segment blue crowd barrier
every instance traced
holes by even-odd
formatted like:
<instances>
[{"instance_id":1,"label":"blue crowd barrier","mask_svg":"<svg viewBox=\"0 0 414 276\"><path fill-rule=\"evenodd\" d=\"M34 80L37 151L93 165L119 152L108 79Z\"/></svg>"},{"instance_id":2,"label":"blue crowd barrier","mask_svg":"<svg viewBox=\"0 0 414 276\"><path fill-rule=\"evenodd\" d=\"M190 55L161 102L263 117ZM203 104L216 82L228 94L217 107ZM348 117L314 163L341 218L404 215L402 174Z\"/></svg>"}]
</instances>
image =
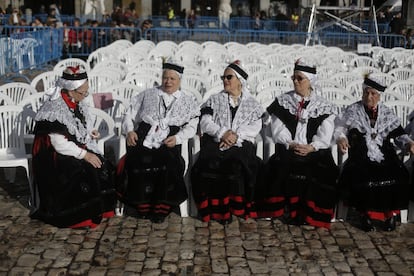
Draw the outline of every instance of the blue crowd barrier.
<instances>
[{"instance_id":1,"label":"blue crowd barrier","mask_svg":"<svg viewBox=\"0 0 414 276\"><path fill-rule=\"evenodd\" d=\"M104 47L119 39L126 39L134 43L142 39L142 34L141 29L137 28L125 27L71 27L69 28L78 34L78 42L75 42L71 45L65 42L63 50L63 57L71 57L75 56L80 57L87 57L90 53L99 48Z\"/></svg>"},{"instance_id":2,"label":"blue crowd barrier","mask_svg":"<svg viewBox=\"0 0 414 276\"><path fill-rule=\"evenodd\" d=\"M4 38L1 38L1 46L0 47L6 51L2 55L6 65L3 73L19 72L26 69L33 69L49 62L60 58L62 54L63 42L63 30L53 28L45 27L34 29L30 27L21 27L5 26L3 29Z\"/></svg>"}]
</instances>

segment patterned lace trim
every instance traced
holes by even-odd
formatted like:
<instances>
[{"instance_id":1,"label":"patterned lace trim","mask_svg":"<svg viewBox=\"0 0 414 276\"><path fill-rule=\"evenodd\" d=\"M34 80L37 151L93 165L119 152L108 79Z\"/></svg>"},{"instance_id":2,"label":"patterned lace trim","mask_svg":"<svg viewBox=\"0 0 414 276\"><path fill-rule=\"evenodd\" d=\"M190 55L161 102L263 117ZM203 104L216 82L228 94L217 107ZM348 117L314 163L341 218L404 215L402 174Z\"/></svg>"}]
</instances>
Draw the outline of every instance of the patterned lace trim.
<instances>
[{"instance_id":1,"label":"patterned lace trim","mask_svg":"<svg viewBox=\"0 0 414 276\"><path fill-rule=\"evenodd\" d=\"M322 115L327 114L329 115L338 113L338 109L336 106L325 99L319 96L312 92L309 98L310 102L306 108L307 112L306 113L308 118L316 118ZM289 111L292 115L296 114L298 106L299 98L294 91L290 91L277 97L279 104L285 109Z\"/></svg>"}]
</instances>

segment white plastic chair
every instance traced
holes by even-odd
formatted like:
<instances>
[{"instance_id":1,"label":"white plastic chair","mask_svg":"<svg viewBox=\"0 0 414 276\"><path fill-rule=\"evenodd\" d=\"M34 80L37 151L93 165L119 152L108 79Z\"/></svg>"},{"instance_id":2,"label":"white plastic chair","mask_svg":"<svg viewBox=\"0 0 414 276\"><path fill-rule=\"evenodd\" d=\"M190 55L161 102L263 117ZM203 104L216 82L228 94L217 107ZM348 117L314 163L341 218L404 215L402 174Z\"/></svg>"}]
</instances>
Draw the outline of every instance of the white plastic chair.
<instances>
[{"instance_id":1,"label":"white plastic chair","mask_svg":"<svg viewBox=\"0 0 414 276\"><path fill-rule=\"evenodd\" d=\"M33 87L39 92L43 92L48 90L56 85L56 81L60 78L60 74L55 71L48 71L46 72L40 73L40 74L34 77L30 84Z\"/></svg>"},{"instance_id":2,"label":"white plastic chair","mask_svg":"<svg viewBox=\"0 0 414 276\"><path fill-rule=\"evenodd\" d=\"M95 129L99 131L100 135L99 140L98 138L97 143L98 147L102 154L106 153L105 152L105 143L111 139L115 137L115 123L111 116L109 114L102 110L97 108L91 107L89 109L90 116L91 114L93 124L92 125L93 129Z\"/></svg>"},{"instance_id":3,"label":"white plastic chair","mask_svg":"<svg viewBox=\"0 0 414 276\"><path fill-rule=\"evenodd\" d=\"M19 104L20 101L32 94L38 93L37 92L34 87L33 88L30 84L19 82L11 82L13 83L8 83L1 86L0 87L0 93L2 93L8 96L13 100L14 104Z\"/></svg>"},{"instance_id":4,"label":"white plastic chair","mask_svg":"<svg viewBox=\"0 0 414 276\"><path fill-rule=\"evenodd\" d=\"M32 156L26 154L24 141L23 138L23 121L24 121L22 109L20 106L4 105L6 106L0 106L0 128L0 167L9 168L24 167L25 169L31 193L30 203L33 203L33 194L29 166L29 160ZM9 182L13 183L15 179L15 170L7 169L5 172L6 178Z\"/></svg>"},{"instance_id":5,"label":"white plastic chair","mask_svg":"<svg viewBox=\"0 0 414 276\"><path fill-rule=\"evenodd\" d=\"M43 93L36 93L30 95L26 97L18 104L23 110L25 121L23 131L24 137L24 141L27 149L31 149L33 143L34 137L34 131L35 123L34 118L38 110L39 110L46 98L46 95Z\"/></svg>"}]
</instances>

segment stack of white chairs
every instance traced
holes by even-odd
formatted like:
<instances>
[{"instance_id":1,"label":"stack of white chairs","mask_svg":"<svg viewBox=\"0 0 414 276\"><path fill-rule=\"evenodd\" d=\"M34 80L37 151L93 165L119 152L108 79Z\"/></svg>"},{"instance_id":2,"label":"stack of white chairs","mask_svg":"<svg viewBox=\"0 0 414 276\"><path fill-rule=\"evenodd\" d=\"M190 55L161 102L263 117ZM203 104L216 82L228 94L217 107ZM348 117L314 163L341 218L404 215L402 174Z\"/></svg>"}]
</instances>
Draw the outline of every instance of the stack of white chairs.
<instances>
[{"instance_id":1,"label":"stack of white chairs","mask_svg":"<svg viewBox=\"0 0 414 276\"><path fill-rule=\"evenodd\" d=\"M0 167L5 168L5 179L13 184L15 180L15 167L24 167L25 169L27 178L31 193L31 197L34 194L32 190L29 161L31 155L26 154L23 131L24 125L23 111L21 106L13 105L4 105L0 107L0 129ZM33 198L29 198L29 204L33 204Z\"/></svg>"}]
</instances>

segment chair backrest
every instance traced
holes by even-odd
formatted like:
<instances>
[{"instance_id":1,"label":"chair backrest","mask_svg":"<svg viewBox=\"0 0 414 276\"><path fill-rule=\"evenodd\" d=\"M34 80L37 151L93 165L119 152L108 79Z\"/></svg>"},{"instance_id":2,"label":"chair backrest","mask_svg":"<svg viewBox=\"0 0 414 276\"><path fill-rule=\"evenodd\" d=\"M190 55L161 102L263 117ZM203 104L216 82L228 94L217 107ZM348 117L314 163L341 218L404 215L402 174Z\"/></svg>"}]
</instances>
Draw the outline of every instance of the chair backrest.
<instances>
[{"instance_id":1,"label":"chair backrest","mask_svg":"<svg viewBox=\"0 0 414 276\"><path fill-rule=\"evenodd\" d=\"M156 86L161 85L161 78L155 77L152 75L140 74L136 74L138 75L131 75L126 78L123 82L123 83L128 84L132 84L139 88L142 91L146 89L155 87Z\"/></svg>"},{"instance_id":2,"label":"chair backrest","mask_svg":"<svg viewBox=\"0 0 414 276\"><path fill-rule=\"evenodd\" d=\"M0 93L0 106L5 105L14 105L14 103L12 99L7 95L2 93Z\"/></svg>"},{"instance_id":3,"label":"chair backrest","mask_svg":"<svg viewBox=\"0 0 414 276\"><path fill-rule=\"evenodd\" d=\"M260 92L260 93L256 95L256 100L265 108L266 108L274 101L276 97L282 94L287 91L283 91L280 89L275 88L277 87L268 87L264 89Z\"/></svg>"},{"instance_id":4,"label":"chair backrest","mask_svg":"<svg viewBox=\"0 0 414 276\"><path fill-rule=\"evenodd\" d=\"M83 60L79 58L69 58L61 60L55 65L53 70L57 72L59 74L61 74L64 69L69 66L77 67L75 66L79 65L83 66L87 71L89 68L84 60Z\"/></svg>"},{"instance_id":5,"label":"chair backrest","mask_svg":"<svg viewBox=\"0 0 414 276\"><path fill-rule=\"evenodd\" d=\"M408 80L410 77L414 76L414 69L406 68L394 68L389 71L388 74L392 76L398 81L404 80Z\"/></svg>"},{"instance_id":6,"label":"chair backrest","mask_svg":"<svg viewBox=\"0 0 414 276\"><path fill-rule=\"evenodd\" d=\"M107 70L111 70L111 69L119 71L121 76L121 79L124 79L128 72L128 68L126 64L118 60L106 60L96 64L96 65L91 72L97 72L103 70L103 71Z\"/></svg>"},{"instance_id":7,"label":"chair backrest","mask_svg":"<svg viewBox=\"0 0 414 276\"><path fill-rule=\"evenodd\" d=\"M338 82L342 87L346 88L347 86L350 82L359 80L361 81L363 80L363 76L350 72L341 72L334 75L329 79L331 79Z\"/></svg>"},{"instance_id":8,"label":"chair backrest","mask_svg":"<svg viewBox=\"0 0 414 276\"><path fill-rule=\"evenodd\" d=\"M293 89L293 83L291 79L280 77L276 77L267 79L264 80L259 82L256 87L256 93L259 94L266 88L271 87L275 88L273 89L278 89L285 92L289 91Z\"/></svg>"},{"instance_id":9,"label":"chair backrest","mask_svg":"<svg viewBox=\"0 0 414 276\"><path fill-rule=\"evenodd\" d=\"M115 123L112 117L106 112L100 109L92 107L88 108L92 119L92 128L98 130L101 136L101 137L106 136L111 136L115 134Z\"/></svg>"},{"instance_id":10,"label":"chair backrest","mask_svg":"<svg viewBox=\"0 0 414 276\"><path fill-rule=\"evenodd\" d=\"M107 92L106 89L107 88L119 82L120 81L116 79L116 76L114 76L108 73L100 72L95 72L97 73L92 73L88 74L89 91L92 93Z\"/></svg>"},{"instance_id":11,"label":"chair backrest","mask_svg":"<svg viewBox=\"0 0 414 276\"><path fill-rule=\"evenodd\" d=\"M111 93L116 94L127 100L129 100L134 96L143 91L142 89L138 87L133 84L127 83L119 83L121 84L116 84L111 86L106 89L109 92L113 92Z\"/></svg>"},{"instance_id":12,"label":"chair backrest","mask_svg":"<svg viewBox=\"0 0 414 276\"><path fill-rule=\"evenodd\" d=\"M384 102L385 105L391 108L400 119L401 121L401 126L406 127L409 121L408 122L408 117L411 112L414 111L414 103L413 103L406 101L394 100L396 101L388 101Z\"/></svg>"},{"instance_id":13,"label":"chair backrest","mask_svg":"<svg viewBox=\"0 0 414 276\"><path fill-rule=\"evenodd\" d=\"M414 81L407 80L403 80L401 81L397 81L390 85L387 89L388 90L394 91L402 96L403 96L404 99L408 101L414 94Z\"/></svg>"},{"instance_id":14,"label":"chair backrest","mask_svg":"<svg viewBox=\"0 0 414 276\"><path fill-rule=\"evenodd\" d=\"M2 118L0 121L0 155L8 154L13 153L25 153L25 149L23 131L23 114L21 106L9 105L5 105L0 107L0 118Z\"/></svg>"},{"instance_id":15,"label":"chair backrest","mask_svg":"<svg viewBox=\"0 0 414 276\"><path fill-rule=\"evenodd\" d=\"M30 84L33 87L39 92L43 92L55 86L58 79L59 79L60 75L60 74L55 71L49 71L41 73L40 74L34 77Z\"/></svg>"},{"instance_id":16,"label":"chair backrest","mask_svg":"<svg viewBox=\"0 0 414 276\"><path fill-rule=\"evenodd\" d=\"M341 88L331 87L326 87L326 88L319 90L318 89L318 94L328 100L332 102L336 100L342 99L347 100L356 100L356 98L352 95L346 92L347 91Z\"/></svg>"},{"instance_id":17,"label":"chair backrest","mask_svg":"<svg viewBox=\"0 0 414 276\"><path fill-rule=\"evenodd\" d=\"M7 95L13 100L14 104L19 104L19 102L29 95L37 93L37 91L29 84L24 83L20 82L14 82L12 83L8 83L1 86L0 87L0 93L6 94Z\"/></svg>"},{"instance_id":18,"label":"chair backrest","mask_svg":"<svg viewBox=\"0 0 414 276\"><path fill-rule=\"evenodd\" d=\"M203 103L211 96L220 92L223 90L223 85L221 84L219 85L215 85L217 86L212 87L205 92L203 96Z\"/></svg>"},{"instance_id":19,"label":"chair backrest","mask_svg":"<svg viewBox=\"0 0 414 276\"><path fill-rule=\"evenodd\" d=\"M338 114L344 111L346 108L347 107L353 103L357 101L354 100L344 99L336 99L332 102L338 107Z\"/></svg>"}]
</instances>

